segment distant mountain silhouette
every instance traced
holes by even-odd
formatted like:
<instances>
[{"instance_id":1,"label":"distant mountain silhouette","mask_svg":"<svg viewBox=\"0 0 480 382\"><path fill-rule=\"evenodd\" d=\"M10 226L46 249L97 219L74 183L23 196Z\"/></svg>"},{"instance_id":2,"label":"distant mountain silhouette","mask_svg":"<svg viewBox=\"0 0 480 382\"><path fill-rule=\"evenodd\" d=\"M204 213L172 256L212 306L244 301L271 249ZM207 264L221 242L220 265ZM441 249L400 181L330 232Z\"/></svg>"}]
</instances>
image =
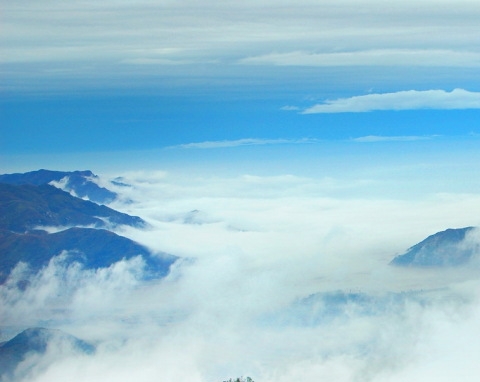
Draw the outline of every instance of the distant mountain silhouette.
<instances>
[{"instance_id":1,"label":"distant mountain silhouette","mask_svg":"<svg viewBox=\"0 0 480 382\"><path fill-rule=\"evenodd\" d=\"M369 293L358 291L346 291L338 290L315 293L295 301L288 307L271 315L267 315L263 318L268 322L274 324L299 326L315 326L329 323L347 318L351 316L361 317L376 316L391 313L404 311L405 305L414 302L422 305L427 303L432 297L432 291L415 290L404 292Z\"/></svg>"},{"instance_id":2,"label":"distant mountain silhouette","mask_svg":"<svg viewBox=\"0 0 480 382\"><path fill-rule=\"evenodd\" d=\"M48 264L52 257L58 255L63 251L70 251L67 260L70 263L75 261L80 263L87 269L95 269L107 267L123 259L129 259L136 256L141 255L146 263L146 277L161 277L168 273L169 268L176 258L168 255L154 256L143 246L129 239L104 229L76 228L71 228L57 233L48 234L44 231L34 231L22 234L4 230L0 230L0 284L4 282L12 270L19 261L28 263L32 272L36 272Z\"/></svg>"},{"instance_id":3,"label":"distant mountain silhouette","mask_svg":"<svg viewBox=\"0 0 480 382\"><path fill-rule=\"evenodd\" d=\"M0 183L0 228L16 232L22 232L34 229L39 226L91 226L102 228L119 225L128 225L138 227L147 225L141 218L121 213L110 208L77 198L59 189L49 185L13 185Z\"/></svg>"},{"instance_id":4,"label":"distant mountain silhouette","mask_svg":"<svg viewBox=\"0 0 480 382\"><path fill-rule=\"evenodd\" d=\"M408 249L406 253L395 257L391 262L392 265L403 266L428 267L451 266L458 266L466 264L477 254L480 254L480 240L468 240L468 235L476 229L475 227L467 227L458 229L448 229L430 236L424 240Z\"/></svg>"},{"instance_id":5,"label":"distant mountain silhouette","mask_svg":"<svg viewBox=\"0 0 480 382\"><path fill-rule=\"evenodd\" d=\"M26 184L39 185L49 184L54 181L62 189L73 194L81 198L86 198L94 202L102 204L108 203L114 200L117 196L117 194L103 187L100 187L94 180L99 177L88 170L68 172L56 171L42 169L40 170L24 173L4 174L0 176L0 183L5 183L19 185Z\"/></svg>"},{"instance_id":6,"label":"distant mountain silhouette","mask_svg":"<svg viewBox=\"0 0 480 382\"><path fill-rule=\"evenodd\" d=\"M0 378L4 377L7 378L11 377L18 365L29 355L43 355L47 350L48 346L57 344L59 356L66 355L61 353L68 352L72 354L93 354L95 351L95 346L77 338L62 331L54 329L38 328L30 328L23 331L8 341L0 343Z\"/></svg>"}]
</instances>

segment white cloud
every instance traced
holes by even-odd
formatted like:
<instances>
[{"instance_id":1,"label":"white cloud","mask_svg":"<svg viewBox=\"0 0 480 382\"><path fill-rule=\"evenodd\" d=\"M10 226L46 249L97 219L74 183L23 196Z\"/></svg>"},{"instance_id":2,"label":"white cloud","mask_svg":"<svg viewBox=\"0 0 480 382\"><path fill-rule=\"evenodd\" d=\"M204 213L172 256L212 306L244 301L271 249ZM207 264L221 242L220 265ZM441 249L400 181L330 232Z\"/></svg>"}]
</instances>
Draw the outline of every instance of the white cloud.
<instances>
[{"instance_id":1,"label":"white cloud","mask_svg":"<svg viewBox=\"0 0 480 382\"><path fill-rule=\"evenodd\" d=\"M394 142L411 141L415 141L432 139L432 137L430 136L386 136L368 135L370 136L366 136L354 138L351 140L358 142L367 142L365 143L374 142Z\"/></svg>"},{"instance_id":2,"label":"white cloud","mask_svg":"<svg viewBox=\"0 0 480 382\"><path fill-rule=\"evenodd\" d=\"M413 49L392 49L387 48L381 49L357 51L335 52L311 53L303 51L295 51L284 53L272 53L259 56L248 57L240 60L239 64L258 65L299 66L335 66L339 67L350 66L417 66L440 67L476 67L480 66L480 53L473 51L463 51L428 49L419 50Z\"/></svg>"},{"instance_id":3,"label":"white cloud","mask_svg":"<svg viewBox=\"0 0 480 382\"><path fill-rule=\"evenodd\" d=\"M281 106L281 110L290 111L294 111L301 110L300 107L296 106L287 105L282 107Z\"/></svg>"},{"instance_id":4,"label":"white cloud","mask_svg":"<svg viewBox=\"0 0 480 382\"><path fill-rule=\"evenodd\" d=\"M304 110L302 114L329 113L366 112L381 110L407 110L430 109L480 109L480 92L473 92L462 89L455 89L450 92L443 90L431 90L421 91L413 90L390 93L371 94L331 100L326 100L324 103L315 105Z\"/></svg>"},{"instance_id":5,"label":"white cloud","mask_svg":"<svg viewBox=\"0 0 480 382\"><path fill-rule=\"evenodd\" d=\"M160 282L140 283L136 276L142 272L142 262L137 259L120 262L111 268L99 271L87 271L77 267L65 267L60 258L53 261L35 278L24 292L15 287L15 282L25 274L19 266L15 278L0 288L2 326L13 326L42 324L57 327L99 345L94 356L55 358L55 348L48 353L45 360L32 359L25 381L56 381L68 374L71 381L135 380L140 382L185 380L197 382L219 382L232 377L250 375L256 382L333 379L346 382L365 379L375 382L406 375L413 381L428 374L429 354L437 354L451 368L460 365L477 377L471 357L447 358L451 338L455 338L457 346L473 352L478 351L478 273L475 269L444 272L390 269L386 264L395 254L446 226L474 225L480 214L479 195L432 197L415 200L362 199L355 194L356 182L348 199L340 199L334 195L349 183L336 179L316 179L286 174L274 176L244 175L231 178L190 176L183 178L164 172L145 172L125 174L123 181L132 185L121 188L132 201L123 205L117 200L117 206L143 217L153 224L148 230L125 229L125 234L153 248L184 256L186 260L177 263L170 276ZM292 303L313 293L340 290L379 293L439 288L427 305L410 301L399 311L391 307L365 316L349 307L334 320L309 325L291 324L303 321L295 315L310 313L291 309ZM187 224L182 220L168 217L185 215L194 210L202 211L204 224Z\"/></svg>"},{"instance_id":6,"label":"white cloud","mask_svg":"<svg viewBox=\"0 0 480 382\"><path fill-rule=\"evenodd\" d=\"M198 142L190 143L167 147L169 149L175 148L186 149L208 149L227 148L245 146L270 145L293 144L302 144L315 143L319 141L315 139L309 139L305 138L301 139L264 139L244 138L246 139L231 140Z\"/></svg>"},{"instance_id":7,"label":"white cloud","mask_svg":"<svg viewBox=\"0 0 480 382\"><path fill-rule=\"evenodd\" d=\"M200 10L194 1L142 1L131 5L119 0L99 3L80 1L71 4L55 0L40 2L5 2L3 8L1 63L8 65L8 76L29 74L36 78L40 75L55 78L81 77L81 82L87 79L118 78L160 75L174 78L179 74L205 78L205 74L218 76L221 67L229 67L228 73L249 75L253 69L238 64L296 66L349 66L368 65L375 66L478 67L480 62L477 42L479 9L474 1L441 1L441 5L429 0L386 4L377 0L355 2L350 0L317 2L305 0L294 2L251 1L234 4L230 2L204 1Z\"/></svg>"},{"instance_id":8,"label":"white cloud","mask_svg":"<svg viewBox=\"0 0 480 382\"><path fill-rule=\"evenodd\" d=\"M66 319L71 313L78 319L84 314L88 315L94 311L96 315L102 312L108 312L112 302L114 306L122 293L138 285L144 270L144 263L141 257L136 257L129 260L120 261L107 268L96 270L84 270L79 263L70 263L65 261L68 256L67 251L54 258L35 275L31 275L28 268L23 264L19 264L5 284L0 286L0 304L3 308L0 317L3 324L30 326L37 326L39 322L45 322ZM29 283L25 290L19 289L17 283L27 279ZM87 304L89 308L85 308Z\"/></svg>"}]
</instances>

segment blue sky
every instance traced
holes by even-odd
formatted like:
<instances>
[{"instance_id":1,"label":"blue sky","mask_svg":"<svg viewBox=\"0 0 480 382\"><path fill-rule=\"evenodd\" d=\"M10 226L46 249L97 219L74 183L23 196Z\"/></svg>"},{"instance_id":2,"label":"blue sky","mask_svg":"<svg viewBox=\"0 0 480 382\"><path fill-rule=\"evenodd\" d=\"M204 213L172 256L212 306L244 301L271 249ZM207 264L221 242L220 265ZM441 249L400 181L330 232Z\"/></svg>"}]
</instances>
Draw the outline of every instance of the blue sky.
<instances>
[{"instance_id":1,"label":"blue sky","mask_svg":"<svg viewBox=\"0 0 480 382\"><path fill-rule=\"evenodd\" d=\"M450 139L452 144L449 150L461 150L464 142L477 143L480 130L479 28L480 6L476 1L431 1L409 2L350 1L250 2L242 3L207 1L200 5L193 1L141 1L133 5L121 0L102 2L79 1L72 4L52 0L40 3L31 1L11 2L2 1L3 23L0 86L2 171L6 172L50 166L54 163L70 168L81 155L85 159L110 154L110 163L128 163L132 151L136 165L152 160L149 156L155 149L164 162L198 156L219 156L205 151L223 149L222 156L243 159L234 150L247 145L259 152L270 146L302 146L315 146L345 142L342 150L358 150L350 143L369 144L372 152L387 144L390 153L403 154L408 146L413 156L416 140L428 140L426 147L433 151Z\"/></svg>"}]
</instances>

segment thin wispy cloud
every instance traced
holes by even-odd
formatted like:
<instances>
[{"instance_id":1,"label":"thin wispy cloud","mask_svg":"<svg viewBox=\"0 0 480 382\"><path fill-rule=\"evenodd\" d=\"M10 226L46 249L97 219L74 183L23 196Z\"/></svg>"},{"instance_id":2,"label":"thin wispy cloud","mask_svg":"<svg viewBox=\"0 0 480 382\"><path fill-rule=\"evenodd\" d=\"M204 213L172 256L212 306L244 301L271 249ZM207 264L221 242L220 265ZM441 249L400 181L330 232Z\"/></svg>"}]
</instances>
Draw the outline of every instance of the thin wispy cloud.
<instances>
[{"instance_id":1,"label":"thin wispy cloud","mask_svg":"<svg viewBox=\"0 0 480 382\"><path fill-rule=\"evenodd\" d=\"M293 144L305 144L316 143L319 141L316 139L311 139L307 138L299 139L262 139L244 138L246 139L230 140L212 141L196 142L166 147L169 149L209 149L228 148L246 146L270 145Z\"/></svg>"},{"instance_id":2,"label":"thin wispy cloud","mask_svg":"<svg viewBox=\"0 0 480 382\"><path fill-rule=\"evenodd\" d=\"M480 109L480 92L473 92L462 89L455 89L450 92L443 90L430 90L422 91L412 90L389 93L381 93L327 100L323 103L315 105L304 110L302 114L329 113L368 112L383 110L395 110L444 109L448 110L457 109Z\"/></svg>"},{"instance_id":3,"label":"thin wispy cloud","mask_svg":"<svg viewBox=\"0 0 480 382\"><path fill-rule=\"evenodd\" d=\"M301 110L301 108L297 106L287 105L282 107L281 106L281 110L288 111L296 111Z\"/></svg>"},{"instance_id":4,"label":"thin wispy cloud","mask_svg":"<svg viewBox=\"0 0 480 382\"><path fill-rule=\"evenodd\" d=\"M429 49L394 49L386 48L368 50L337 52L326 52L316 53L301 51L295 51L283 53L273 53L257 56L248 57L239 61L240 64L257 65L294 66L381 66L427 66L476 67L480 66L480 53L473 51L464 51Z\"/></svg>"},{"instance_id":5,"label":"thin wispy cloud","mask_svg":"<svg viewBox=\"0 0 480 382\"><path fill-rule=\"evenodd\" d=\"M432 139L434 137L428 136L388 136L368 135L370 136L364 136L351 139L356 142L363 142L367 143L372 142L402 142L415 141Z\"/></svg>"}]
</instances>

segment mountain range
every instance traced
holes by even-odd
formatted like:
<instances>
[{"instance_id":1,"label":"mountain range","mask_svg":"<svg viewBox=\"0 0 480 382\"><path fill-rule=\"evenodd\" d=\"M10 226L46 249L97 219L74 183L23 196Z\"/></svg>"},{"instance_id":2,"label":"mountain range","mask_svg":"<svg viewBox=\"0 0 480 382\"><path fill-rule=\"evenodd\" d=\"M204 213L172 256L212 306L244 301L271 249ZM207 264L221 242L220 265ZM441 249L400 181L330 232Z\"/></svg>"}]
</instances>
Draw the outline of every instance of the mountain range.
<instances>
[{"instance_id":1,"label":"mountain range","mask_svg":"<svg viewBox=\"0 0 480 382\"><path fill-rule=\"evenodd\" d=\"M141 256L146 264L144 278L160 278L167 274L171 265L178 258L172 255L153 253L140 244L111 231L124 224L141 230L149 225L138 216L132 216L98 204L113 200L117 195L109 190L98 186L97 177L90 171L61 172L57 171L40 170L22 174L12 174L0 175L0 286L7 280L11 272L19 262L27 263L30 274L36 273L48 264L51 259L60 254L66 254L63 261L80 263L85 269L93 269L106 268L123 259ZM43 355L52 345L60 344L59 350L63 355L65 349L76 354L91 354L95 348L86 342L58 330L41 328L28 328L8 341L0 344L0 380L16 378L21 370L17 368L28 355ZM22 290L29 286L28 280L18 280L16 286Z\"/></svg>"},{"instance_id":2,"label":"mountain range","mask_svg":"<svg viewBox=\"0 0 480 382\"><path fill-rule=\"evenodd\" d=\"M139 228L145 227L146 223L141 218L116 211L108 207L75 197L55 187L46 184L37 186L29 184L20 185L4 184L0 183L0 228L17 232L22 232L44 226L92 226L96 228L110 228L119 225L128 225Z\"/></svg>"},{"instance_id":3,"label":"mountain range","mask_svg":"<svg viewBox=\"0 0 480 382\"><path fill-rule=\"evenodd\" d=\"M118 195L114 192L98 185L99 178L89 170L66 172L41 169L33 172L6 174L0 175L0 183L19 185L27 184L39 186L40 185L51 184L82 199L87 199L100 204L107 204L115 199Z\"/></svg>"},{"instance_id":4,"label":"mountain range","mask_svg":"<svg viewBox=\"0 0 480 382\"><path fill-rule=\"evenodd\" d=\"M126 225L141 229L147 227L147 223L138 216L132 216L75 196L51 185L42 182L46 179L51 179L50 175L59 173L54 171L41 170L29 173L24 177L20 174L14 174L18 182L28 179L33 180L27 184L12 184L0 183L0 284L4 283L12 270L20 261L28 264L32 272L36 272L48 264L53 257L65 251L69 251L68 261L80 262L87 270L107 267L118 261L140 255L146 263L148 277L160 277L166 275L171 264L176 260L175 256L163 254L153 254L142 245L110 231L118 226ZM64 174L92 174L91 171L63 173ZM41 185L33 185L33 181L37 181ZM12 175L8 178L12 180ZM0 179L5 179L3 175Z\"/></svg>"},{"instance_id":5,"label":"mountain range","mask_svg":"<svg viewBox=\"0 0 480 382\"><path fill-rule=\"evenodd\" d=\"M401 312L408 303L415 302L421 304L427 304L430 298L435 295L435 291L430 291L416 290L404 292L367 293L358 291L348 291L339 290L315 293L304 298L300 298L283 310L272 315L266 315L264 318L266 322L279 325L298 326L315 326L345 319L352 315L364 317L373 316L378 316L390 312Z\"/></svg>"},{"instance_id":6,"label":"mountain range","mask_svg":"<svg viewBox=\"0 0 480 382\"><path fill-rule=\"evenodd\" d=\"M4 283L13 269L20 261L28 264L31 272L35 273L47 265L50 260L64 251L68 251L67 263L78 262L86 269L106 268L123 259L129 259L136 256L142 256L146 264L146 272L149 278L161 277L168 273L170 265L175 261L175 257L166 255L154 256L143 246L127 238L104 229L82 228L75 227L49 234L44 231L31 231L22 234L4 230L0 230L0 253L2 253L0 264L0 284Z\"/></svg>"}]
</instances>

